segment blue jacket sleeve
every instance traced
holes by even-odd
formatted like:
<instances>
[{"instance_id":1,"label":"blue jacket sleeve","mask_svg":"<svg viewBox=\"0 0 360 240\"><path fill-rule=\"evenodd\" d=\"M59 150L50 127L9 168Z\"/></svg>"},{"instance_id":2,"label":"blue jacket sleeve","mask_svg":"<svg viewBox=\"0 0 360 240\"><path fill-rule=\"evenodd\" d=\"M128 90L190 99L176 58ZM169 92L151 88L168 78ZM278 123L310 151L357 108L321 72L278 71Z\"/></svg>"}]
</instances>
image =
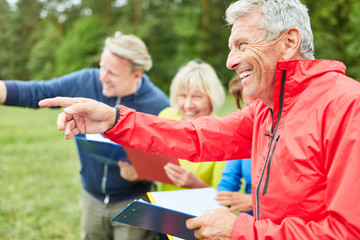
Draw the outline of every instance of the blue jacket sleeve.
<instances>
[{"instance_id":1,"label":"blue jacket sleeve","mask_svg":"<svg viewBox=\"0 0 360 240\"><path fill-rule=\"evenodd\" d=\"M218 191L238 191L241 187L242 170L241 160L231 160L226 162L225 168L224 168L222 177L217 188Z\"/></svg>"},{"instance_id":2,"label":"blue jacket sleeve","mask_svg":"<svg viewBox=\"0 0 360 240\"><path fill-rule=\"evenodd\" d=\"M6 105L19 106L33 108L38 108L38 102L43 99L59 96L76 97L86 97L93 98L100 93L99 89L103 89L99 80L99 74L98 69L83 69L60 77L45 81L38 81L34 80L30 81L22 81L16 80L4 81L7 88L7 97L4 104Z\"/></svg>"},{"instance_id":3,"label":"blue jacket sleeve","mask_svg":"<svg viewBox=\"0 0 360 240\"><path fill-rule=\"evenodd\" d=\"M235 160L227 161L225 166L221 180L217 188L218 191L239 191L242 185L242 183L241 179L244 178L245 180L245 192L247 193L251 193L251 159L243 159L241 160Z\"/></svg>"}]
</instances>

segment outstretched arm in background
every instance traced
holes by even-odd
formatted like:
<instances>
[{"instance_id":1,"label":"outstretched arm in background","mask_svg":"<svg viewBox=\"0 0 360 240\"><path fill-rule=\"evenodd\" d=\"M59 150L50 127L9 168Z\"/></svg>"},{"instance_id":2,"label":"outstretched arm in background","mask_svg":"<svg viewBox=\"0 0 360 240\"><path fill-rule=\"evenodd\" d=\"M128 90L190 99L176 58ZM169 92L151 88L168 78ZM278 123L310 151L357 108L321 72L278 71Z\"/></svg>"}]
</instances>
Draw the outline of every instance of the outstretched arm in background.
<instances>
[{"instance_id":1,"label":"outstretched arm in background","mask_svg":"<svg viewBox=\"0 0 360 240\"><path fill-rule=\"evenodd\" d=\"M0 104L3 104L5 102L7 94L7 89L4 82L2 81L0 81Z\"/></svg>"}]
</instances>

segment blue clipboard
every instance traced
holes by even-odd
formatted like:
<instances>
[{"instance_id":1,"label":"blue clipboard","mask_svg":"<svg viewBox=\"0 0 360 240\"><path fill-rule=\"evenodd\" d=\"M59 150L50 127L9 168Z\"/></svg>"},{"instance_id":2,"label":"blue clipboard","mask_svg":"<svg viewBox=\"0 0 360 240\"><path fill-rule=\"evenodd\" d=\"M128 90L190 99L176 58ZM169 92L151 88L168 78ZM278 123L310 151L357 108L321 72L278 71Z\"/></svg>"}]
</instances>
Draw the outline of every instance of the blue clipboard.
<instances>
[{"instance_id":1,"label":"blue clipboard","mask_svg":"<svg viewBox=\"0 0 360 240\"><path fill-rule=\"evenodd\" d=\"M194 231L186 228L186 220L190 218L197 217L186 213L180 212L149 203L141 200L135 200L114 217L113 216L112 220L146 229L165 234L181 238L188 240L196 240L194 235Z\"/></svg>"},{"instance_id":2,"label":"blue clipboard","mask_svg":"<svg viewBox=\"0 0 360 240\"><path fill-rule=\"evenodd\" d=\"M92 156L94 156L97 161L104 163L113 165L117 165L117 162L120 160L130 162L130 161L125 151L122 146L116 143L112 142L103 142L91 140L87 139L84 135L76 135L75 138L77 146L80 149L86 149L87 152L91 152Z\"/></svg>"}]
</instances>

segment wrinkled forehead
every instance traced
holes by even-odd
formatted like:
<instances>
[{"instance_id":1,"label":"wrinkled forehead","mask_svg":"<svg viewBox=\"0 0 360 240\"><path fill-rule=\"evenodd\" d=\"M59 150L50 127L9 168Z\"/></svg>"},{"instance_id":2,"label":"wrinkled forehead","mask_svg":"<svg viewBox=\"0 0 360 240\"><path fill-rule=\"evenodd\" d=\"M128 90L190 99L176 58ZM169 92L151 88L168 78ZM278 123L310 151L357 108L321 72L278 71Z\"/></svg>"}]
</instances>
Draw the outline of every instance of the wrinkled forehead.
<instances>
[{"instance_id":1,"label":"wrinkled forehead","mask_svg":"<svg viewBox=\"0 0 360 240\"><path fill-rule=\"evenodd\" d=\"M234 22L231 29L231 33L229 37L229 44L232 42L236 41L240 38L244 37L245 36L259 34L263 35L264 34L264 30L262 26L262 24L263 14L257 10L253 10L253 11L247 13L242 16L238 17Z\"/></svg>"},{"instance_id":2,"label":"wrinkled forehead","mask_svg":"<svg viewBox=\"0 0 360 240\"><path fill-rule=\"evenodd\" d=\"M256 8L236 18L234 22L232 27L231 32L232 33L238 29L245 29L251 31L258 29L262 29L262 25L263 17L264 15Z\"/></svg>"}]
</instances>

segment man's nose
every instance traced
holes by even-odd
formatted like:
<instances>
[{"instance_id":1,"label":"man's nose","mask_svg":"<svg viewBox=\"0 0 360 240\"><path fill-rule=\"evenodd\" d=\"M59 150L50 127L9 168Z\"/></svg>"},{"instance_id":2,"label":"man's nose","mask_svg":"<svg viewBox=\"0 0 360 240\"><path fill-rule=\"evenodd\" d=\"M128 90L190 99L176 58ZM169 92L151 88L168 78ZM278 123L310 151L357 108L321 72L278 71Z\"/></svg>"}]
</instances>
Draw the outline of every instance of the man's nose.
<instances>
[{"instance_id":1,"label":"man's nose","mask_svg":"<svg viewBox=\"0 0 360 240\"><path fill-rule=\"evenodd\" d=\"M228 55L226 65L228 69L232 70L236 69L236 67L240 64L241 60L240 62L240 57L237 55L232 51L230 51L230 53Z\"/></svg>"},{"instance_id":2,"label":"man's nose","mask_svg":"<svg viewBox=\"0 0 360 240\"><path fill-rule=\"evenodd\" d=\"M104 71L100 73L99 78L101 82L105 82L107 79L108 74L107 71Z\"/></svg>"}]
</instances>

